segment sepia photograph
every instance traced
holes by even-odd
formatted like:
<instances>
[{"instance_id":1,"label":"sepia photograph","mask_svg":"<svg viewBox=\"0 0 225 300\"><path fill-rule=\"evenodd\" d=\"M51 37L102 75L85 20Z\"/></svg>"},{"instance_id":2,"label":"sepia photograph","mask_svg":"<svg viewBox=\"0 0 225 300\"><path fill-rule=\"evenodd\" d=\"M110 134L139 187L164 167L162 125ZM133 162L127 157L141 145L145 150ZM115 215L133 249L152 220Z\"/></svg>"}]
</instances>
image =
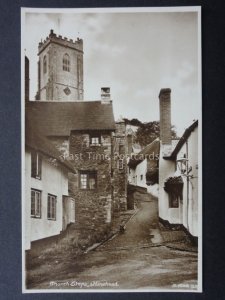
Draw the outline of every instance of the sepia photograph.
<instances>
[{"instance_id":1,"label":"sepia photograph","mask_svg":"<svg viewBox=\"0 0 225 300\"><path fill-rule=\"evenodd\" d=\"M202 292L202 77L201 54L201 7L197 6L178 7L106 8L60 8L21 8L21 67L22 193L22 293L138 292Z\"/></svg>"}]
</instances>

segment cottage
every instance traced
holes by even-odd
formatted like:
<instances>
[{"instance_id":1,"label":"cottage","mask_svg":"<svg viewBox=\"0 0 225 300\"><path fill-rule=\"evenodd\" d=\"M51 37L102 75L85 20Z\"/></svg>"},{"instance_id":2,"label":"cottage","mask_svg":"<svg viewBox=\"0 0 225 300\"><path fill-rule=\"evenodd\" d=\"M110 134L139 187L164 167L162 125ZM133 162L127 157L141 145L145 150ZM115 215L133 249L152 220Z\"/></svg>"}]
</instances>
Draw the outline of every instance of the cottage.
<instances>
[{"instance_id":1,"label":"cottage","mask_svg":"<svg viewBox=\"0 0 225 300\"><path fill-rule=\"evenodd\" d=\"M130 184L145 188L148 192L149 192L153 191L151 189L152 185L157 184L158 182L158 171L159 151L160 143L158 138L157 138L138 153L136 154L131 155L131 157L128 163L129 169L128 180Z\"/></svg>"},{"instance_id":2,"label":"cottage","mask_svg":"<svg viewBox=\"0 0 225 300\"><path fill-rule=\"evenodd\" d=\"M66 229L67 225L75 222L75 203L73 198L68 195L68 173L74 171L72 166L69 162L60 160L60 154L50 142L41 135L38 132L32 125L30 121L26 117L25 154L25 185L24 214L25 242L25 250L30 250L32 242L58 235L62 230Z\"/></svg>"},{"instance_id":3,"label":"cottage","mask_svg":"<svg viewBox=\"0 0 225 300\"><path fill-rule=\"evenodd\" d=\"M162 89L159 96L160 104L160 149L159 172L159 216L162 223L173 226L180 225L193 237L193 240L197 242L198 232L198 121L196 121L188 127L176 145L172 142L171 135L171 101L170 97L171 91L170 89Z\"/></svg>"}]
</instances>

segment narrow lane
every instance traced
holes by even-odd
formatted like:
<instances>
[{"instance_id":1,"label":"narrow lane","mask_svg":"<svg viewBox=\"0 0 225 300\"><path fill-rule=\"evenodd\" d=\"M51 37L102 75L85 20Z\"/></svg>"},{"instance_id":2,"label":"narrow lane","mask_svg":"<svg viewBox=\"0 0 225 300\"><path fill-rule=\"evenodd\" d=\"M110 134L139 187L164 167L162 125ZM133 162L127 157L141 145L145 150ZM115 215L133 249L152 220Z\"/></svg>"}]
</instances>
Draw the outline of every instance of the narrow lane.
<instances>
[{"instance_id":1,"label":"narrow lane","mask_svg":"<svg viewBox=\"0 0 225 300\"><path fill-rule=\"evenodd\" d=\"M127 224L125 233L121 233L98 248L85 254L77 260L72 258L56 266L54 274L51 273L51 281L46 276L41 283L36 284L34 282L30 288L59 289L57 288L72 289L116 289L160 289L192 287L196 286L197 274L197 254L172 250L164 246L158 246L161 240L158 227L157 201L150 198L149 201L140 201L140 210Z\"/></svg>"},{"instance_id":2,"label":"narrow lane","mask_svg":"<svg viewBox=\"0 0 225 300\"><path fill-rule=\"evenodd\" d=\"M102 246L97 249L102 251L102 249L109 250L114 249L129 248L129 249L152 244L153 233L157 231L157 224L158 220L157 209L157 201L152 200L150 196L147 201L140 201L140 207L138 213L131 218L131 220L127 223L125 232L118 235L112 240L106 243ZM162 241L160 238L158 242Z\"/></svg>"}]
</instances>

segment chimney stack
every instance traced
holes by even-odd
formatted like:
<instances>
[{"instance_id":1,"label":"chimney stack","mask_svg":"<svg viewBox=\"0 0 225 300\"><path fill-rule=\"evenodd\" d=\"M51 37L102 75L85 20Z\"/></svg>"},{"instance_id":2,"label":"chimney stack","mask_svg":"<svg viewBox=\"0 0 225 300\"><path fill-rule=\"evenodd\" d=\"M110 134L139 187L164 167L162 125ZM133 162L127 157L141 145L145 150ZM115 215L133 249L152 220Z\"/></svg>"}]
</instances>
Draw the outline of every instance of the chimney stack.
<instances>
[{"instance_id":1,"label":"chimney stack","mask_svg":"<svg viewBox=\"0 0 225 300\"><path fill-rule=\"evenodd\" d=\"M161 89L159 94L160 110L160 138L162 142L163 145L171 145L171 99L170 97L171 93L171 89L167 88L163 89Z\"/></svg>"},{"instance_id":2,"label":"chimney stack","mask_svg":"<svg viewBox=\"0 0 225 300\"><path fill-rule=\"evenodd\" d=\"M101 99L102 103L109 103L111 99L110 92L110 87L102 87L101 90Z\"/></svg>"}]
</instances>

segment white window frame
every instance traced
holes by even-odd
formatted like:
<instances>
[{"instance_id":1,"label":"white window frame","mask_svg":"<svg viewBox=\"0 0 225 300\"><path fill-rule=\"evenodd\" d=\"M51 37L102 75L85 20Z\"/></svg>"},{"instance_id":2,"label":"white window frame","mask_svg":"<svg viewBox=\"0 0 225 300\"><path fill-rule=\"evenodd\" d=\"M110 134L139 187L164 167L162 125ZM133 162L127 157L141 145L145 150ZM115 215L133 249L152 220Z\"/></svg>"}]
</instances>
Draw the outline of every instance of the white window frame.
<instances>
[{"instance_id":1,"label":"white window frame","mask_svg":"<svg viewBox=\"0 0 225 300\"><path fill-rule=\"evenodd\" d=\"M91 137L91 145L99 145L100 143L100 142L99 139L100 141L99 137Z\"/></svg>"},{"instance_id":2,"label":"white window frame","mask_svg":"<svg viewBox=\"0 0 225 300\"><path fill-rule=\"evenodd\" d=\"M38 179L41 179L42 163L42 158L40 154L36 151L33 151L31 154L31 177ZM35 169L33 172L34 165L35 163ZM35 161L32 160L35 159ZM35 175L34 173L35 170Z\"/></svg>"},{"instance_id":3,"label":"white window frame","mask_svg":"<svg viewBox=\"0 0 225 300\"><path fill-rule=\"evenodd\" d=\"M101 144L101 135L99 134L93 134L91 135L90 136L90 146L100 146Z\"/></svg>"},{"instance_id":4,"label":"white window frame","mask_svg":"<svg viewBox=\"0 0 225 300\"><path fill-rule=\"evenodd\" d=\"M81 190L96 190L97 186L97 173L96 171L92 171L86 170L88 171L80 171L79 178L79 185ZM95 185L93 189L90 185L90 181L94 176L95 181ZM87 184L84 184L85 183Z\"/></svg>"},{"instance_id":5,"label":"white window frame","mask_svg":"<svg viewBox=\"0 0 225 300\"><path fill-rule=\"evenodd\" d=\"M41 191L39 190L31 189L31 217L34 218L41 218ZM34 206L32 210L33 203L32 203L34 200Z\"/></svg>"},{"instance_id":6,"label":"white window frame","mask_svg":"<svg viewBox=\"0 0 225 300\"><path fill-rule=\"evenodd\" d=\"M57 197L55 195L49 194L48 193L47 206L47 219L50 220L56 221L56 209Z\"/></svg>"}]
</instances>

